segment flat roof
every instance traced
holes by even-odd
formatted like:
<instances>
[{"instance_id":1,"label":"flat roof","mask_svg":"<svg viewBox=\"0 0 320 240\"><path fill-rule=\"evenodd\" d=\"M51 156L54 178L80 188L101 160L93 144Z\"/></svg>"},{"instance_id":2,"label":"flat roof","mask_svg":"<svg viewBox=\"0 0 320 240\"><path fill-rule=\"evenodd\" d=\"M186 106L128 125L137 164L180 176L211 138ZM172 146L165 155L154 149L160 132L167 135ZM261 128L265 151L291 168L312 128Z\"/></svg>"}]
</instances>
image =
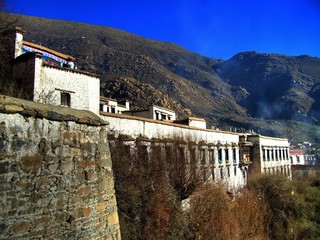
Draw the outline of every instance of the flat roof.
<instances>
[{"instance_id":1,"label":"flat roof","mask_svg":"<svg viewBox=\"0 0 320 240\"><path fill-rule=\"evenodd\" d=\"M24 45L38 49L42 51L44 51L52 54L65 60L71 61L75 61L76 59L73 57L69 55L61 53L56 51L40 45L23 40L22 42L23 44Z\"/></svg>"}]
</instances>

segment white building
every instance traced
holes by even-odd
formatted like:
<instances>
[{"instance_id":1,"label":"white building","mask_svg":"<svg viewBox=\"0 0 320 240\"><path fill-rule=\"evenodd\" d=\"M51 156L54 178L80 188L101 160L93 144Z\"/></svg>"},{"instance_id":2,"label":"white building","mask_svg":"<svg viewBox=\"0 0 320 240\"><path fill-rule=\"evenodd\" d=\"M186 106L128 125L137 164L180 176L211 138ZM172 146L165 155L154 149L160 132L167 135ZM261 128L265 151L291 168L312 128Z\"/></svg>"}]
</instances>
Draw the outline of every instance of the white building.
<instances>
[{"instance_id":1,"label":"white building","mask_svg":"<svg viewBox=\"0 0 320 240\"><path fill-rule=\"evenodd\" d=\"M187 119L181 120L177 120L173 121L174 123L186 125L192 127L204 129L206 129L206 122L204 118L190 117L185 118Z\"/></svg>"},{"instance_id":2,"label":"white building","mask_svg":"<svg viewBox=\"0 0 320 240\"><path fill-rule=\"evenodd\" d=\"M94 74L74 69L74 58L68 55L63 54L36 44L23 41L23 34L21 30L17 29L15 37L15 58L13 66L13 79L25 90L27 99L42 103L56 105L60 105L77 109L89 110L96 114L99 114L100 77Z\"/></svg>"},{"instance_id":3,"label":"white building","mask_svg":"<svg viewBox=\"0 0 320 240\"><path fill-rule=\"evenodd\" d=\"M122 104L117 101L117 100L100 96L100 110L101 112L114 113L121 114L125 111L129 111L130 110L130 106L129 101L126 101Z\"/></svg>"},{"instance_id":4,"label":"white building","mask_svg":"<svg viewBox=\"0 0 320 240\"><path fill-rule=\"evenodd\" d=\"M240 135L240 155L248 161L248 160L253 163L250 167L250 173L255 174L281 174L286 176L291 177L291 166L289 150L289 144L288 139L284 138L277 138L248 134L250 135L243 134L245 135Z\"/></svg>"},{"instance_id":5,"label":"white building","mask_svg":"<svg viewBox=\"0 0 320 240\"><path fill-rule=\"evenodd\" d=\"M235 189L246 185L248 165L240 162L239 149L239 134L232 132L228 132L209 129L200 129L196 127L165 121L161 121L140 117L126 115L105 113L101 113L101 118L109 122L110 130L116 138L121 138L129 147L144 146L147 152L152 152L155 146L161 148L165 158L168 150L179 151L180 160L184 162L196 172L195 168L201 171L203 177L209 181L221 181L230 189Z\"/></svg>"},{"instance_id":6,"label":"white building","mask_svg":"<svg viewBox=\"0 0 320 240\"><path fill-rule=\"evenodd\" d=\"M304 151L301 149L290 149L290 161L292 165L304 165L306 164L305 159Z\"/></svg>"},{"instance_id":7,"label":"white building","mask_svg":"<svg viewBox=\"0 0 320 240\"><path fill-rule=\"evenodd\" d=\"M176 120L176 117L175 112L166 108L153 105L152 105L147 108L148 109L139 110L135 110L124 112L123 113L123 114L140 117L156 120L167 120L172 121Z\"/></svg>"},{"instance_id":8,"label":"white building","mask_svg":"<svg viewBox=\"0 0 320 240\"><path fill-rule=\"evenodd\" d=\"M260 135L239 135L238 133L207 129L205 119L189 117L185 120L176 120L176 115L174 111L161 107L153 105L144 110L138 111L129 111L129 102L120 105L116 100L99 96L100 90L99 76L75 69L73 57L60 53L36 44L23 41L23 33L18 29L15 36L15 59L13 69L13 73L15 80L22 85L28 94L27 99L47 104L60 105L73 108L91 111L110 123L110 131L117 139L121 135L127 136L124 140L128 146L137 146L149 153L157 148L165 159L167 153L172 152L185 164L187 169L193 172L197 169L201 172L203 178L209 181L221 181L227 185L229 189L236 189L246 184L248 173L260 173L284 174L291 177L291 165L289 155L289 144L287 139L265 137Z\"/></svg>"}]
</instances>

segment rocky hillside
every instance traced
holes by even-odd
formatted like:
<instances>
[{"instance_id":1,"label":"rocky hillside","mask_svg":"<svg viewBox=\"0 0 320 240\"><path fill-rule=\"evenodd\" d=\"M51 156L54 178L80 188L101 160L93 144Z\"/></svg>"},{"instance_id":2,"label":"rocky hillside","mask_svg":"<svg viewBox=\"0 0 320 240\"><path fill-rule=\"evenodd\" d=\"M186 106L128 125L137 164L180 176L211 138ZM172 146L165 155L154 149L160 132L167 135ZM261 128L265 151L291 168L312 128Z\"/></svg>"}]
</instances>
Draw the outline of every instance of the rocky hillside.
<instances>
[{"instance_id":1,"label":"rocky hillside","mask_svg":"<svg viewBox=\"0 0 320 240\"><path fill-rule=\"evenodd\" d=\"M71 55L77 58L78 68L101 74L101 95L112 97L122 100L129 100L134 108L145 107L150 104L156 104L173 109L178 112L181 117L188 115L194 115L206 118L210 125L235 126L239 128L251 128L261 133L288 137L294 140L320 141L320 130L318 126L320 118L320 59L308 56L293 57L274 54L260 54L256 52L239 53L232 58L225 61L209 58L189 51L172 43L156 41L140 37L126 32L111 28L64 21L52 20L22 16L21 21L26 32L25 39Z\"/></svg>"},{"instance_id":2,"label":"rocky hillside","mask_svg":"<svg viewBox=\"0 0 320 240\"><path fill-rule=\"evenodd\" d=\"M303 121L318 124L320 119L319 117L320 95L320 59L307 56L302 56L294 57L275 54L260 54L256 52L244 52L236 55L232 58L214 66L215 70L219 75L223 81L233 86L239 86L247 93L237 102L248 110L247 113L254 117L269 119L278 119Z\"/></svg>"}]
</instances>

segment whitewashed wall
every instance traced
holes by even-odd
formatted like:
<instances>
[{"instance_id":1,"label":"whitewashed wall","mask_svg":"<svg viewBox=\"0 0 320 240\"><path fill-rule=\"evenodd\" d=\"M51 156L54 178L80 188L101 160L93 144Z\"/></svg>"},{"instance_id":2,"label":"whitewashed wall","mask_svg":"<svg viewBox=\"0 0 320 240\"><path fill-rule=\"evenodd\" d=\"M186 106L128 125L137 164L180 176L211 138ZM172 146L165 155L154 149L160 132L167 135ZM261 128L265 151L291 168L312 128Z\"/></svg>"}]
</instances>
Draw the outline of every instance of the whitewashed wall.
<instances>
[{"instance_id":1,"label":"whitewashed wall","mask_svg":"<svg viewBox=\"0 0 320 240\"><path fill-rule=\"evenodd\" d=\"M56 105L60 105L61 101L61 92L65 91L71 94L71 108L87 110L91 111L97 114L99 113L99 104L100 86L100 82L99 78L92 75L87 74L80 71L64 68L59 68L51 66L43 65L43 61L39 58L36 58L35 70L34 93L34 101L46 103ZM46 101L48 102L44 102L43 96L47 96Z\"/></svg>"},{"instance_id":2,"label":"whitewashed wall","mask_svg":"<svg viewBox=\"0 0 320 240\"><path fill-rule=\"evenodd\" d=\"M135 139L141 136L151 139L153 138L158 139L182 139L188 142L193 142L197 144L204 143L205 154L207 163L213 163L211 167L211 181L221 181L228 186L229 189L236 189L246 184L245 179L239 167L239 135L236 133L212 130L206 129L200 130L200 129L187 126L136 117L114 114L101 113L100 117L104 120L109 122L110 131L114 133L116 136L120 134L128 135ZM225 148L229 148L229 155L233 157L233 149L236 149L235 161L231 160L227 163L225 159ZM218 163L218 148L223 149L222 154L222 161ZM214 164L208 153L209 150L213 150L214 158Z\"/></svg>"},{"instance_id":3,"label":"whitewashed wall","mask_svg":"<svg viewBox=\"0 0 320 240\"><path fill-rule=\"evenodd\" d=\"M291 176L291 166L289 148L289 143L287 139L283 138L277 138L267 137L259 135L255 135L253 136L248 136L248 140L254 144L254 151L257 151L254 155L255 159L260 161L260 172L267 174L279 174L281 173L286 175Z\"/></svg>"}]
</instances>

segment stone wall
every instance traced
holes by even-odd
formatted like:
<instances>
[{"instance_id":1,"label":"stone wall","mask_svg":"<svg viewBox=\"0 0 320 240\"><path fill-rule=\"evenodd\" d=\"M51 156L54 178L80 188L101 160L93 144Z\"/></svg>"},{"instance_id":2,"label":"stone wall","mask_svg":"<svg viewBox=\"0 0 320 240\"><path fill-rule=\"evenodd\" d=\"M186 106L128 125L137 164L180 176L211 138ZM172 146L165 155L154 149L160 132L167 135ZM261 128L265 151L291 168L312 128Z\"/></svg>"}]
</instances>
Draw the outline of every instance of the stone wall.
<instances>
[{"instance_id":1,"label":"stone wall","mask_svg":"<svg viewBox=\"0 0 320 240\"><path fill-rule=\"evenodd\" d=\"M42 105L37 103L0 96L0 235L0 239L120 239L120 235L111 160L107 138L107 124L97 116L87 111L81 111L68 108Z\"/></svg>"}]
</instances>

